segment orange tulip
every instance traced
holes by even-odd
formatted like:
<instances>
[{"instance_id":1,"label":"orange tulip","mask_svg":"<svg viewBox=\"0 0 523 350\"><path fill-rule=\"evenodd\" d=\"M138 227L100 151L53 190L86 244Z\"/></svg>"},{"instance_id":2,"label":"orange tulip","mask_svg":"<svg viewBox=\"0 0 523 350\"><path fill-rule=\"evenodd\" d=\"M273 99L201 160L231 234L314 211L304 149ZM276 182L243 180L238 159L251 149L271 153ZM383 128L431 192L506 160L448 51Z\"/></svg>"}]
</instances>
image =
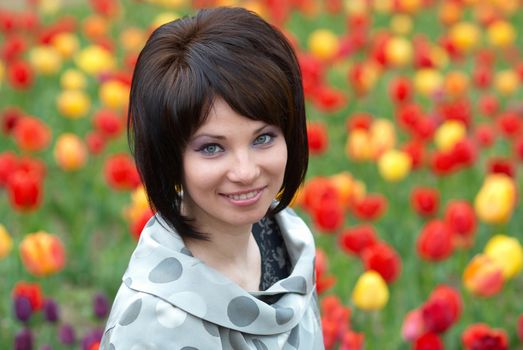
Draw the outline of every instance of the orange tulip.
<instances>
[{"instance_id":1,"label":"orange tulip","mask_svg":"<svg viewBox=\"0 0 523 350\"><path fill-rule=\"evenodd\" d=\"M485 254L481 254L475 256L467 266L465 269L463 276L463 281L466 288L475 295L484 296L491 296L499 292L503 286L504 281L502 268L496 264L494 260Z\"/></svg>"},{"instance_id":2,"label":"orange tulip","mask_svg":"<svg viewBox=\"0 0 523 350\"><path fill-rule=\"evenodd\" d=\"M27 270L32 274L39 277L51 275L62 270L65 264L65 250L63 244L57 236L48 233L44 231L39 231L27 235L20 244L19 248L22 261Z\"/></svg>"}]
</instances>

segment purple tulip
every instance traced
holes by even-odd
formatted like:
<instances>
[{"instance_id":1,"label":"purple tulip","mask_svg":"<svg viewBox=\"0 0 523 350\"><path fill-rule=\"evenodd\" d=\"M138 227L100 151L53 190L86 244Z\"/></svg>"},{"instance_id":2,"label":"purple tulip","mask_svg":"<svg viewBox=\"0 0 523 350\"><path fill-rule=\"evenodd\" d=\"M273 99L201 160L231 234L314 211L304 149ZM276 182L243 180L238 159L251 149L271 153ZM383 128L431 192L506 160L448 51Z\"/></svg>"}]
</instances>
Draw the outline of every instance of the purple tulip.
<instances>
[{"instance_id":1,"label":"purple tulip","mask_svg":"<svg viewBox=\"0 0 523 350\"><path fill-rule=\"evenodd\" d=\"M109 302L105 294L99 293L98 293L94 296L93 301L93 308L95 316L100 319L105 319L107 316L109 309Z\"/></svg>"},{"instance_id":2,"label":"purple tulip","mask_svg":"<svg viewBox=\"0 0 523 350\"><path fill-rule=\"evenodd\" d=\"M24 328L16 334L14 342L14 349L17 350L32 350L33 348L33 335L30 329L26 328Z\"/></svg>"},{"instance_id":3,"label":"purple tulip","mask_svg":"<svg viewBox=\"0 0 523 350\"><path fill-rule=\"evenodd\" d=\"M101 329L95 329L86 334L82 340L82 345L81 349L84 350L89 350L92 345L100 342L103 335L103 330Z\"/></svg>"},{"instance_id":4,"label":"purple tulip","mask_svg":"<svg viewBox=\"0 0 523 350\"><path fill-rule=\"evenodd\" d=\"M27 322L30 318L33 312L31 304L29 299L25 296L16 296L14 300L14 312L17 319L23 322Z\"/></svg>"},{"instance_id":5,"label":"purple tulip","mask_svg":"<svg viewBox=\"0 0 523 350\"><path fill-rule=\"evenodd\" d=\"M59 317L59 309L57 303L52 299L46 299L43 306L43 310L44 316L46 320L52 323L56 323L58 321Z\"/></svg>"},{"instance_id":6,"label":"purple tulip","mask_svg":"<svg viewBox=\"0 0 523 350\"><path fill-rule=\"evenodd\" d=\"M75 331L73 327L69 324L63 324L59 329L59 338L60 342L64 345L72 345L75 343L76 339Z\"/></svg>"}]
</instances>

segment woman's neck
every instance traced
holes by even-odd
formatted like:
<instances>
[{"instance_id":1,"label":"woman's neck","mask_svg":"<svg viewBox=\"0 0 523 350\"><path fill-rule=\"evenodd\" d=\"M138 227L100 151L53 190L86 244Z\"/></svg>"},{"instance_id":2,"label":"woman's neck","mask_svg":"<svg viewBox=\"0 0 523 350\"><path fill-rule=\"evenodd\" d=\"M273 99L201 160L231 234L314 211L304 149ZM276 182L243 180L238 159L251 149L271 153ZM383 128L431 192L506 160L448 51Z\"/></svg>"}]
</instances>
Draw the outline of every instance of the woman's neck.
<instances>
[{"instance_id":1,"label":"woman's neck","mask_svg":"<svg viewBox=\"0 0 523 350\"><path fill-rule=\"evenodd\" d=\"M204 231L208 236L209 240L205 240L186 239L185 243L187 247L193 255L201 260L207 265L220 272L246 290L251 291L257 291L259 288L259 283L261 275L261 261L259 248L249 228L248 230L232 232L230 230L226 232L208 231Z\"/></svg>"}]
</instances>

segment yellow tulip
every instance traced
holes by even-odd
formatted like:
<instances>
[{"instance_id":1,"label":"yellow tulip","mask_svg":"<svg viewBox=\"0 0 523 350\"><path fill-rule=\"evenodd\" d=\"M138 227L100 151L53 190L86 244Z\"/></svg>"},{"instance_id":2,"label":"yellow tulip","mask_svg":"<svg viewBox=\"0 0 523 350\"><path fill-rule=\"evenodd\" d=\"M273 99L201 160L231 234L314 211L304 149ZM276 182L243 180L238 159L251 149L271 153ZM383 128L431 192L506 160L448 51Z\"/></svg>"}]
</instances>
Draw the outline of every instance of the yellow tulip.
<instances>
[{"instance_id":1,"label":"yellow tulip","mask_svg":"<svg viewBox=\"0 0 523 350\"><path fill-rule=\"evenodd\" d=\"M451 27L449 34L451 41L462 51L466 52L476 47L479 43L481 32L477 25L467 22L460 22Z\"/></svg>"},{"instance_id":2,"label":"yellow tulip","mask_svg":"<svg viewBox=\"0 0 523 350\"><path fill-rule=\"evenodd\" d=\"M372 123L369 131L370 135L370 139L372 150L372 157L375 158L379 157L382 153L394 147L396 143L396 133L394 125L391 121L387 119L379 118L380 119L375 119Z\"/></svg>"},{"instance_id":3,"label":"yellow tulip","mask_svg":"<svg viewBox=\"0 0 523 350\"><path fill-rule=\"evenodd\" d=\"M153 29L157 28L164 24L175 20L181 17L180 16L180 15L174 12L164 12L159 14L153 19L153 21L150 26L152 30Z\"/></svg>"},{"instance_id":4,"label":"yellow tulip","mask_svg":"<svg viewBox=\"0 0 523 350\"><path fill-rule=\"evenodd\" d=\"M512 24L502 20L498 20L490 25L487 30L487 37L490 44L495 47L506 47L513 44L515 40L516 36L516 32Z\"/></svg>"},{"instance_id":5,"label":"yellow tulip","mask_svg":"<svg viewBox=\"0 0 523 350\"><path fill-rule=\"evenodd\" d=\"M518 74L514 70L508 69L506 70L502 70L497 72L494 78L494 85L497 91L499 91L503 95L510 95L516 92L520 86Z\"/></svg>"},{"instance_id":6,"label":"yellow tulip","mask_svg":"<svg viewBox=\"0 0 523 350\"><path fill-rule=\"evenodd\" d=\"M37 72L43 75L52 75L57 73L61 69L62 63L61 55L56 49L51 46L37 46L30 50L29 56L29 60L31 65L35 70Z\"/></svg>"},{"instance_id":7,"label":"yellow tulip","mask_svg":"<svg viewBox=\"0 0 523 350\"><path fill-rule=\"evenodd\" d=\"M416 90L421 94L426 96L430 96L437 92L442 86L443 82L443 78L441 74L438 70L426 68L427 69L421 69L416 72L414 78L414 85Z\"/></svg>"},{"instance_id":8,"label":"yellow tulip","mask_svg":"<svg viewBox=\"0 0 523 350\"><path fill-rule=\"evenodd\" d=\"M77 170L83 167L87 160L87 148L82 140L76 134L70 133L64 133L58 137L54 151L54 156L57 163L60 168L66 171L72 171Z\"/></svg>"},{"instance_id":9,"label":"yellow tulip","mask_svg":"<svg viewBox=\"0 0 523 350\"><path fill-rule=\"evenodd\" d=\"M378 160L378 168L381 175L385 180L391 182L395 182L399 181L403 179L409 174L412 164L411 159L405 152L393 149L387 151L380 156Z\"/></svg>"},{"instance_id":10,"label":"yellow tulip","mask_svg":"<svg viewBox=\"0 0 523 350\"><path fill-rule=\"evenodd\" d=\"M141 50L144 45L146 40L146 36L145 32L141 29L133 27L124 28L119 38L122 45L125 50L130 51L136 52Z\"/></svg>"},{"instance_id":11,"label":"yellow tulip","mask_svg":"<svg viewBox=\"0 0 523 350\"><path fill-rule=\"evenodd\" d=\"M13 242L11 237L7 231L4 225L0 224L0 259L4 258L9 254L12 249Z\"/></svg>"},{"instance_id":12,"label":"yellow tulip","mask_svg":"<svg viewBox=\"0 0 523 350\"><path fill-rule=\"evenodd\" d=\"M316 57L323 60L328 60L333 58L338 53L339 49L339 40L337 36L332 31L325 29L317 29L311 33L308 39L308 47L311 53Z\"/></svg>"},{"instance_id":13,"label":"yellow tulip","mask_svg":"<svg viewBox=\"0 0 523 350\"><path fill-rule=\"evenodd\" d=\"M88 95L84 91L80 90L64 90L58 95L57 99L57 103L58 109L63 116L73 119L83 118L86 115L90 107L90 100Z\"/></svg>"},{"instance_id":14,"label":"yellow tulip","mask_svg":"<svg viewBox=\"0 0 523 350\"><path fill-rule=\"evenodd\" d=\"M462 140L466 137L466 127L464 123L459 121L453 120L449 120L440 125L436 131L434 137L434 141L438 149L442 151L450 151L455 145L457 143Z\"/></svg>"},{"instance_id":15,"label":"yellow tulip","mask_svg":"<svg viewBox=\"0 0 523 350\"><path fill-rule=\"evenodd\" d=\"M136 221L141 216L143 212L149 208L149 204L147 194L143 185L138 186L131 194L131 203L125 210L125 216L130 219L131 222Z\"/></svg>"},{"instance_id":16,"label":"yellow tulip","mask_svg":"<svg viewBox=\"0 0 523 350\"><path fill-rule=\"evenodd\" d=\"M386 283L380 274L371 270L365 272L358 278L352 294L352 300L355 306L363 310L371 311L372 310L380 310L387 304L389 297L389 291Z\"/></svg>"},{"instance_id":17,"label":"yellow tulip","mask_svg":"<svg viewBox=\"0 0 523 350\"><path fill-rule=\"evenodd\" d=\"M86 78L84 74L79 70L70 68L63 72L60 79L60 83L62 87L67 90L80 90L85 88L87 84Z\"/></svg>"},{"instance_id":18,"label":"yellow tulip","mask_svg":"<svg viewBox=\"0 0 523 350\"><path fill-rule=\"evenodd\" d=\"M483 252L492 259L501 268L505 279L510 279L516 276L521 270L523 266L523 249L519 241L514 237L499 234L492 237L487 243Z\"/></svg>"},{"instance_id":19,"label":"yellow tulip","mask_svg":"<svg viewBox=\"0 0 523 350\"><path fill-rule=\"evenodd\" d=\"M64 59L71 58L78 50L80 46L79 39L75 34L67 32L57 34L52 40L51 43L53 46L60 54Z\"/></svg>"},{"instance_id":20,"label":"yellow tulip","mask_svg":"<svg viewBox=\"0 0 523 350\"><path fill-rule=\"evenodd\" d=\"M512 178L504 174L492 174L487 176L480 190L476 196L474 204L476 213L479 219L487 223L504 223L509 220L514 210L516 199L516 189L514 181Z\"/></svg>"},{"instance_id":21,"label":"yellow tulip","mask_svg":"<svg viewBox=\"0 0 523 350\"><path fill-rule=\"evenodd\" d=\"M128 102L130 90L129 86L117 80L109 80L101 85L99 92L100 99L104 105L110 108L114 109L118 109L126 106Z\"/></svg>"},{"instance_id":22,"label":"yellow tulip","mask_svg":"<svg viewBox=\"0 0 523 350\"><path fill-rule=\"evenodd\" d=\"M370 139L370 134L365 130L359 129L355 129L350 132L347 139L345 150L348 157L355 160L368 160L372 159L373 154L372 147Z\"/></svg>"},{"instance_id":23,"label":"yellow tulip","mask_svg":"<svg viewBox=\"0 0 523 350\"><path fill-rule=\"evenodd\" d=\"M116 64L114 56L110 52L103 48L96 45L92 45L85 48L78 53L75 57L75 62L80 69L89 74L97 75L105 72L109 72L113 70Z\"/></svg>"},{"instance_id":24,"label":"yellow tulip","mask_svg":"<svg viewBox=\"0 0 523 350\"><path fill-rule=\"evenodd\" d=\"M23 263L27 270L32 274L39 277L51 275L62 270L65 265L65 249L60 239L56 236L43 231L39 231L37 232L26 235L19 246L20 255Z\"/></svg>"},{"instance_id":25,"label":"yellow tulip","mask_svg":"<svg viewBox=\"0 0 523 350\"><path fill-rule=\"evenodd\" d=\"M344 5L346 12L350 15L356 16L359 15L366 15L370 9L369 8L369 4L364 0L345 0ZM380 1L378 0L373 3Z\"/></svg>"},{"instance_id":26,"label":"yellow tulip","mask_svg":"<svg viewBox=\"0 0 523 350\"><path fill-rule=\"evenodd\" d=\"M2 86L2 82L4 78L5 74L5 66L3 62L1 60L0 63L0 87Z\"/></svg>"},{"instance_id":27,"label":"yellow tulip","mask_svg":"<svg viewBox=\"0 0 523 350\"><path fill-rule=\"evenodd\" d=\"M397 36L399 37L394 37L388 40L385 49L385 54L387 59L393 66L397 66L399 67L408 65L412 60L413 53L413 49L412 45L410 41L403 37Z\"/></svg>"},{"instance_id":28,"label":"yellow tulip","mask_svg":"<svg viewBox=\"0 0 523 350\"><path fill-rule=\"evenodd\" d=\"M412 29L413 26L413 22L410 16L402 14L397 14L399 15L394 15L391 20L389 25L393 32L400 35L404 35L410 33Z\"/></svg>"}]
</instances>

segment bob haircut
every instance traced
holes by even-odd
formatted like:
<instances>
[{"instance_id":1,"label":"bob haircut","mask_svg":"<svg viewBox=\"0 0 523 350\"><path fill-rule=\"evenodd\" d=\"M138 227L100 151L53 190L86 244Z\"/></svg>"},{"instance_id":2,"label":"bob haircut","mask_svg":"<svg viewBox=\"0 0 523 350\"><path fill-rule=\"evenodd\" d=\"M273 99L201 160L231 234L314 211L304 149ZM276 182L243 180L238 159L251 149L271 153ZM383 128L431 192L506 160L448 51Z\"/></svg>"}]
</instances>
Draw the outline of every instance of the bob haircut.
<instances>
[{"instance_id":1,"label":"bob haircut","mask_svg":"<svg viewBox=\"0 0 523 350\"><path fill-rule=\"evenodd\" d=\"M282 33L257 15L242 8L221 8L201 9L195 16L181 18L161 26L153 32L138 57L131 86L128 122L129 144L148 195L150 205L183 237L207 239L206 233L197 231L191 218L182 215L181 208L184 177L182 156L189 139L204 122L215 98L220 97L237 113L253 120L258 120L280 127L286 140L288 156L283 183L278 196L279 203L268 211L269 215L279 212L289 204L304 179L308 163L308 151L304 99L300 68L293 49Z\"/></svg>"}]
</instances>

